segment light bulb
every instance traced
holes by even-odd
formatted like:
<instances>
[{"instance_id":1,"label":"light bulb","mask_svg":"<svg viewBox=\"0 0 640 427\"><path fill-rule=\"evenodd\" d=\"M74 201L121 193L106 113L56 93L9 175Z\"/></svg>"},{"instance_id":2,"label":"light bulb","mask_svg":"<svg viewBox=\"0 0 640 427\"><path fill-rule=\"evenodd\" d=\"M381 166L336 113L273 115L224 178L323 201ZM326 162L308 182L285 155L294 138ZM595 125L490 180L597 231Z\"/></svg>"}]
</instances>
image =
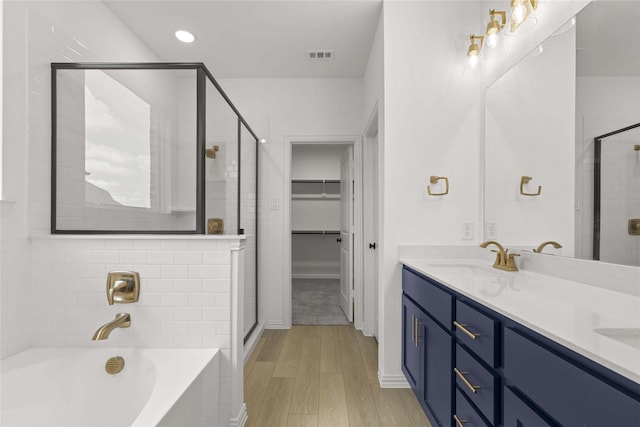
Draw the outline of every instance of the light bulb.
<instances>
[{"instance_id":1,"label":"light bulb","mask_svg":"<svg viewBox=\"0 0 640 427\"><path fill-rule=\"evenodd\" d=\"M499 38L497 34L495 33L488 35L486 41L488 47L491 48L495 48L498 44Z\"/></svg>"},{"instance_id":2,"label":"light bulb","mask_svg":"<svg viewBox=\"0 0 640 427\"><path fill-rule=\"evenodd\" d=\"M469 59L469 66L473 69L474 69L478 66L479 60L479 58L477 54L473 54L468 57Z\"/></svg>"},{"instance_id":3,"label":"light bulb","mask_svg":"<svg viewBox=\"0 0 640 427\"><path fill-rule=\"evenodd\" d=\"M527 10L525 6L521 3L518 5L514 6L511 12L511 17L513 22L517 25L521 24L524 20L526 16Z\"/></svg>"}]
</instances>

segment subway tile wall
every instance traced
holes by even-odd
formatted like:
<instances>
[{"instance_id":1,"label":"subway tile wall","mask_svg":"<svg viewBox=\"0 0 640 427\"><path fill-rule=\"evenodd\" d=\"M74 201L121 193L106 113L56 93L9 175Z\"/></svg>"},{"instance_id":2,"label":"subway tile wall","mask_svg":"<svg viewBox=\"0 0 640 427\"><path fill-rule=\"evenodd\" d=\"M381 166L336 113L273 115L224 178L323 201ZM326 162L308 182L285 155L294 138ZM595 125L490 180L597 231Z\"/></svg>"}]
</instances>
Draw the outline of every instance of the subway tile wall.
<instances>
[{"instance_id":1,"label":"subway tile wall","mask_svg":"<svg viewBox=\"0 0 640 427\"><path fill-rule=\"evenodd\" d=\"M117 312L129 312L132 317L132 328L125 330L116 330L103 346L167 347L212 347L229 349L231 272L230 240L203 239L191 240L140 240L128 239L44 237L32 239L31 253L33 292L30 303L33 308L33 346L76 347L96 345L90 338L99 326L113 319ZM106 299L106 278L108 271L129 270L137 271L141 278L140 302L133 304L117 304L109 306Z\"/></svg>"}]
</instances>

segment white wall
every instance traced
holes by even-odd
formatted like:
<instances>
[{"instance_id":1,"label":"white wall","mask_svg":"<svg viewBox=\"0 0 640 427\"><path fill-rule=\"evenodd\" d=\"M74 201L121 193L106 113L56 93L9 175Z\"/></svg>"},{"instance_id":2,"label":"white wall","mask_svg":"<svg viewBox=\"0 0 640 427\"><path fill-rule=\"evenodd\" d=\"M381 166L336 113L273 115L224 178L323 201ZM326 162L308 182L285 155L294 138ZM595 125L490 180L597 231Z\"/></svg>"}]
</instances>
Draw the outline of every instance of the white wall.
<instances>
[{"instance_id":1,"label":"white wall","mask_svg":"<svg viewBox=\"0 0 640 427\"><path fill-rule=\"evenodd\" d=\"M576 256L585 259L592 259L593 233L593 203L594 137L640 122L640 76L617 76L613 77L597 76L578 76L576 83L576 240ZM603 189L612 189L620 184L603 182ZM631 156L635 153L630 152Z\"/></svg>"},{"instance_id":2,"label":"white wall","mask_svg":"<svg viewBox=\"0 0 640 427\"><path fill-rule=\"evenodd\" d=\"M50 90L50 62L91 61L153 61L157 59L99 2L6 2L4 6L4 29L13 36L4 40L4 105L5 123L3 130L4 146L4 197L11 201L3 211L3 231L2 284L3 292L13 296L3 300L2 313L7 321L3 322L2 357L29 348L30 337L25 328L28 309L22 304L29 299L31 284L29 259L30 242L26 239L28 234L48 234L50 230Z\"/></svg>"},{"instance_id":3,"label":"white wall","mask_svg":"<svg viewBox=\"0 0 640 427\"><path fill-rule=\"evenodd\" d=\"M463 77L464 52L455 42L486 13L478 6L466 2L464 9L456 2L438 2L389 2L384 5L384 131L382 147L384 162L382 173L383 211L379 259L381 264L380 284L379 375L383 385L399 385L405 382L400 370L401 328L401 266L398 262L398 246L405 244L452 244L477 243L479 236L479 164L482 135L482 86L480 81ZM426 189L430 175L448 175L450 182L450 194L444 197L428 197ZM461 241L462 221L475 223L475 236L472 242Z\"/></svg>"},{"instance_id":4,"label":"white wall","mask_svg":"<svg viewBox=\"0 0 640 427\"><path fill-rule=\"evenodd\" d=\"M285 319L284 268L285 245L289 243L290 235L288 225L284 223L285 190L289 184L285 179L285 166L290 163L284 158L290 154L285 142L286 137L309 136L359 135L361 131L362 97L362 79L221 79L220 84L258 135L267 139L267 143L261 145L259 153L260 163L260 198L262 202L260 209L259 249L260 253L259 290L260 321L268 328L286 328L291 319Z\"/></svg>"},{"instance_id":5,"label":"white wall","mask_svg":"<svg viewBox=\"0 0 640 427\"><path fill-rule=\"evenodd\" d=\"M486 92L485 127L485 222L494 224L495 235L490 237L505 245L535 248L545 240L556 240L563 246L561 254L573 257L574 249L574 146L575 88L575 26L568 31L550 38L543 43L543 52L525 59L489 87ZM540 185L540 196L525 196L519 194L521 176L532 176L531 182L523 186L524 192L536 194Z\"/></svg>"},{"instance_id":6,"label":"white wall","mask_svg":"<svg viewBox=\"0 0 640 427\"><path fill-rule=\"evenodd\" d=\"M4 358L33 346L105 346L125 345L171 347L219 347L222 351L222 390L234 389L232 394L223 395L220 409L221 425L225 425L242 410L242 352L237 350L242 348L241 304L237 312L231 313L232 302L242 295L242 288L231 284L243 282L243 272L231 269L243 262L240 240L188 239L92 238L49 236L50 172L50 62L95 61L115 62L128 61L152 62L157 59L99 2L5 2L3 28L13 36L4 40L4 118L3 139L5 198L1 205L1 246L2 336L0 357ZM128 306L107 307L104 287L105 273L115 269L137 269L141 274L143 285L140 303ZM131 312L133 319L132 329L115 331L109 340L99 343L90 341L96 327L111 320L117 311Z\"/></svg>"}]
</instances>

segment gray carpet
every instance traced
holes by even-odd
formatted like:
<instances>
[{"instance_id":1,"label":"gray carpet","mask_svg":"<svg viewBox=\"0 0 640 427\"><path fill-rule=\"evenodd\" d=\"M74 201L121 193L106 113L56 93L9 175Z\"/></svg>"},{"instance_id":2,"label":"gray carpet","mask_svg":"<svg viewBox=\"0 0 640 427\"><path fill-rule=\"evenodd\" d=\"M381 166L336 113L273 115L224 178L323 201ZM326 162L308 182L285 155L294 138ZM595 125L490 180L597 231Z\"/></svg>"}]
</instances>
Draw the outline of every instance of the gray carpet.
<instances>
[{"instance_id":1,"label":"gray carpet","mask_svg":"<svg viewBox=\"0 0 640 427\"><path fill-rule=\"evenodd\" d=\"M337 325L349 323L341 308L339 303L340 289L340 282L336 279L292 279L292 304L293 324L298 325Z\"/></svg>"}]
</instances>

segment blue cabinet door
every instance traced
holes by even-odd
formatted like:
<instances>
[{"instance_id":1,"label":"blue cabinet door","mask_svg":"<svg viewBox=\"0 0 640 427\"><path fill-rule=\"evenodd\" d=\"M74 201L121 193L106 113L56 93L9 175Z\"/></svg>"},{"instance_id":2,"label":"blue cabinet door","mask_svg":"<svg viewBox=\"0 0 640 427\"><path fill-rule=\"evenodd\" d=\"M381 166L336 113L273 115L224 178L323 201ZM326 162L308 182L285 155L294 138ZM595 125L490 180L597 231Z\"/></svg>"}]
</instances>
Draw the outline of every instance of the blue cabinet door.
<instances>
[{"instance_id":1,"label":"blue cabinet door","mask_svg":"<svg viewBox=\"0 0 640 427\"><path fill-rule=\"evenodd\" d=\"M419 319L425 317L417 305L413 303L410 299L403 295L402 304L402 329L402 370L406 378L417 397L420 401L423 396L422 367L423 354L422 354L424 347L417 342L416 338L417 334L416 329L419 323Z\"/></svg>"},{"instance_id":2,"label":"blue cabinet door","mask_svg":"<svg viewBox=\"0 0 640 427\"><path fill-rule=\"evenodd\" d=\"M556 427L545 420L536 412L525 403L509 388L505 386L504 391L504 427Z\"/></svg>"},{"instance_id":3,"label":"blue cabinet door","mask_svg":"<svg viewBox=\"0 0 640 427\"><path fill-rule=\"evenodd\" d=\"M448 427L452 426L453 420L453 337L428 316L423 317L424 328L420 329L420 340L425 349L424 398L424 403L429 407L439 426Z\"/></svg>"},{"instance_id":4,"label":"blue cabinet door","mask_svg":"<svg viewBox=\"0 0 640 427\"><path fill-rule=\"evenodd\" d=\"M517 331L508 328L504 329L504 375L509 382L561 425L587 427L615 427L640 426L640 402L628 394L607 382L584 370L573 362L545 348Z\"/></svg>"}]
</instances>

